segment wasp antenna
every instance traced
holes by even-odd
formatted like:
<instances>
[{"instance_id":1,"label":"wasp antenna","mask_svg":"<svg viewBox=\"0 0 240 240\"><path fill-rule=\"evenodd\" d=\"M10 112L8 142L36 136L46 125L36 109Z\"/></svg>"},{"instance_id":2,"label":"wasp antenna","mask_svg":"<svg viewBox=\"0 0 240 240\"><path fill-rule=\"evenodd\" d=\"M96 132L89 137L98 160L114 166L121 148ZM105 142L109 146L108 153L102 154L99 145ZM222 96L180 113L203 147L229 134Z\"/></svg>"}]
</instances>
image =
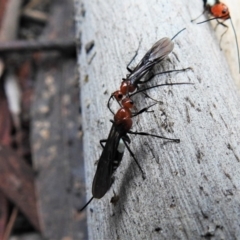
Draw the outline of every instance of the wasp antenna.
<instances>
[{"instance_id":1,"label":"wasp antenna","mask_svg":"<svg viewBox=\"0 0 240 240\"><path fill-rule=\"evenodd\" d=\"M237 48L238 59L239 69L239 74L240 72L240 57L239 52L238 41L235 29L231 18L230 19L230 20L233 30L235 37L236 44Z\"/></svg>"},{"instance_id":2,"label":"wasp antenna","mask_svg":"<svg viewBox=\"0 0 240 240\"><path fill-rule=\"evenodd\" d=\"M200 22L196 23L198 24L201 24L206 22L210 22L208 21L219 19L219 17L215 17L215 18L208 19L204 21Z\"/></svg>"},{"instance_id":3,"label":"wasp antenna","mask_svg":"<svg viewBox=\"0 0 240 240\"><path fill-rule=\"evenodd\" d=\"M179 35L182 31L186 30L186 28L183 28L183 29L178 32L178 33L173 36L171 40L172 40Z\"/></svg>"},{"instance_id":4,"label":"wasp antenna","mask_svg":"<svg viewBox=\"0 0 240 240\"><path fill-rule=\"evenodd\" d=\"M203 14L207 11L205 9L199 16L194 19L191 20L191 22L194 22L195 21L203 15L205 15Z\"/></svg>"},{"instance_id":5,"label":"wasp antenna","mask_svg":"<svg viewBox=\"0 0 240 240\"><path fill-rule=\"evenodd\" d=\"M80 213L82 211L90 204L94 197L92 197L79 211Z\"/></svg>"}]
</instances>

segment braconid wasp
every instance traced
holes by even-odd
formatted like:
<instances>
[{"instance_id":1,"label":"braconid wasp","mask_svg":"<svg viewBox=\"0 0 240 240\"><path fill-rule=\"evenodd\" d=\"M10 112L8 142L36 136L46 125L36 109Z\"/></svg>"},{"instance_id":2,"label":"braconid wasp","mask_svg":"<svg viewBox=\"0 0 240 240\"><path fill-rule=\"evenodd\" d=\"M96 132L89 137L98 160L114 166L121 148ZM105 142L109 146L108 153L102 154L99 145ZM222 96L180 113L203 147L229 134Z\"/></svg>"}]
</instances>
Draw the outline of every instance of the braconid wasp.
<instances>
[{"instance_id":1,"label":"braconid wasp","mask_svg":"<svg viewBox=\"0 0 240 240\"><path fill-rule=\"evenodd\" d=\"M223 37L226 33L228 31L228 27L224 22L229 19L234 33L236 43L238 60L239 70L239 74L240 72L240 59L239 50L238 41L236 33L230 14L229 9L226 4L222 3L218 0L203 0L204 4L204 10L202 14L196 18L192 20L191 21L191 22L195 21L206 12L212 16L214 17L201 22L196 23L199 24L200 24L214 20L218 21L216 27L220 25L227 29L222 33L222 34L220 38L220 49L221 47L221 42Z\"/></svg>"},{"instance_id":2,"label":"braconid wasp","mask_svg":"<svg viewBox=\"0 0 240 240\"><path fill-rule=\"evenodd\" d=\"M143 84L151 80L154 76L168 73L186 71L192 68L187 68L176 70L171 70L157 73L146 79L141 81L142 78L157 64L163 61L173 50L174 46L173 39L177 37L180 33L187 28L184 28L178 32L172 39L166 37L159 40L154 44L151 48L143 57L138 64L133 70L128 67L132 62L136 56L138 51L136 53L132 59L127 65L127 69L130 73L123 80L121 84L120 89L114 92L110 97L107 104L109 110L113 113L110 107L110 102L113 97L120 103L125 96L137 90L139 84Z\"/></svg>"},{"instance_id":3,"label":"braconid wasp","mask_svg":"<svg viewBox=\"0 0 240 240\"><path fill-rule=\"evenodd\" d=\"M144 56L138 65L132 70L128 67L137 55L137 52L133 58L127 66L127 68L130 73L122 83L119 91L114 92L108 100L108 107L114 115L114 120L111 120L112 126L109 134L107 140L101 140L100 143L103 148L103 150L98 162L97 168L92 185L92 196L90 199L79 211L84 210L94 198L99 199L103 197L110 188L113 182L113 174L120 164L122 160L125 148L127 149L139 168L144 178L144 173L135 156L129 145L131 141L128 134L130 134L155 137L179 143L180 139L172 139L157 135L144 132L134 132L130 130L133 124L132 118L148 111L148 109L157 104L157 102L136 112L132 112L134 105L134 101L130 98L134 95L156 87L186 84L193 84L191 83L170 83L160 84L139 90L138 88L138 84L142 84L148 82L155 76L161 74L174 72L185 71L192 68L188 68L177 70L171 70L155 74L146 80L142 81L141 80L154 66L164 60L172 51L174 47L174 43L172 41L175 37L185 29L185 27L175 35L172 39L166 38L161 39L155 43L152 47ZM117 99L121 107L115 114L110 108L110 100L114 97Z\"/></svg>"},{"instance_id":4,"label":"braconid wasp","mask_svg":"<svg viewBox=\"0 0 240 240\"><path fill-rule=\"evenodd\" d=\"M138 111L139 112L134 113L130 110L134 108L134 102L130 97L136 94L156 87L189 84L193 83L171 83L161 84L150 87L137 91L125 98L121 102L122 106L117 112L114 116L114 120L111 120L112 126L109 134L107 140L101 140L100 143L103 148L102 153L98 162L97 168L92 185L92 196L88 202L78 211L84 210L94 198L99 199L103 197L110 188L113 182L113 174L120 164L121 163L125 148L125 146L136 163L142 174L144 179L144 173L135 156L129 145L132 142L127 134L140 135L145 136L149 136L159 138L178 143L180 142L180 139L173 139L145 132L136 132L131 130L133 123L132 118L138 116L144 112L149 111L147 110L158 103L155 103ZM102 144L105 142L105 145Z\"/></svg>"}]
</instances>

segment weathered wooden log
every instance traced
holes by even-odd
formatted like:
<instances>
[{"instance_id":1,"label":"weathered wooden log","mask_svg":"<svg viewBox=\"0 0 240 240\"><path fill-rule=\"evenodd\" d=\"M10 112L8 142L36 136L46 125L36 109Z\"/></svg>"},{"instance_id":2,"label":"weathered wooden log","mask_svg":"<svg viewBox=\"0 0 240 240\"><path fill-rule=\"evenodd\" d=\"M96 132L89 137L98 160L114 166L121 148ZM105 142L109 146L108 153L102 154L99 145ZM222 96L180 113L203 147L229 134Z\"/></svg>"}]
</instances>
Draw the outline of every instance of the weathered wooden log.
<instances>
[{"instance_id":1,"label":"weathered wooden log","mask_svg":"<svg viewBox=\"0 0 240 240\"><path fill-rule=\"evenodd\" d=\"M0 43L0 53L18 53L34 51L51 51L55 50L64 52L69 53L75 53L76 47L75 40L71 39L67 40L63 40L59 39L61 40L55 40L51 41L47 40L43 41L27 41L23 40L9 41Z\"/></svg>"},{"instance_id":2,"label":"weathered wooden log","mask_svg":"<svg viewBox=\"0 0 240 240\"><path fill-rule=\"evenodd\" d=\"M240 127L240 98L223 54L220 50L218 41L211 26L207 24L201 26L190 23L191 19L199 15L203 9L203 1L158 1L154 0L126 1L75 1L77 13L78 36L81 36L82 48L79 52L81 97L83 121L85 170L87 187L87 199L91 198L91 187L96 167L95 162L99 157L102 150L98 141L107 137L110 130L112 116L106 106L110 94L120 86L121 80L128 73L125 67L132 57L141 41L139 53L133 65L137 63L150 47L159 39L166 36L170 38L182 28L188 28L174 40L175 48L163 66L157 66L155 71L192 67L195 71L155 77L148 85L167 82L192 82L193 86L187 85L158 88L148 91L149 95L164 103L153 107L154 113L144 113L136 119L133 129L181 139L180 144L172 143L149 137L131 136L131 147L147 177L144 181L135 163L126 151L124 158L115 175L115 180L111 188L101 200L94 199L88 207L88 230L90 239L199 239L213 237L217 239L236 239L240 234L239 220L240 154L238 134ZM140 94L134 98L138 109L149 105L153 102ZM94 39L95 47L87 54L83 47ZM115 192L120 197L116 204L109 203Z\"/></svg>"}]
</instances>

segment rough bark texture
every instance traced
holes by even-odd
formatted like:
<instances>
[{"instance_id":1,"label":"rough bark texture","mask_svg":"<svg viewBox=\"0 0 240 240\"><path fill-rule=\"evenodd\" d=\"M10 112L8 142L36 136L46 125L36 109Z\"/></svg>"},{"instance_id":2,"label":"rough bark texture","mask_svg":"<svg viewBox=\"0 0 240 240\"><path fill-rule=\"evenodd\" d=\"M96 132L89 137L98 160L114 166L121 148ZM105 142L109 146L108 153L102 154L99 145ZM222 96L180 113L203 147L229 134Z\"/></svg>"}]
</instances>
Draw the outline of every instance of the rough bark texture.
<instances>
[{"instance_id":1,"label":"rough bark texture","mask_svg":"<svg viewBox=\"0 0 240 240\"><path fill-rule=\"evenodd\" d=\"M207 24L199 26L190 23L191 18L199 15L203 8L202 1L159 1L155 0L127 1L84 1L76 0L78 37L80 37L83 45L79 54L82 114L83 118L84 150L87 199L91 198L91 185L96 168L95 161L99 158L101 151L99 140L107 136L111 125L109 121L112 117L106 106L110 94L118 88L122 79L127 73L125 67L134 54L141 39L140 50L134 65L138 62L146 51L159 39L166 36L170 38L182 28L187 26L187 30L174 40L175 49L163 66L157 66L155 71L193 67L194 71L155 77L148 85L166 82L192 82L194 86L188 85L158 88L148 91L149 95L163 102L153 107L154 113L144 113L136 119L133 129L181 139L181 144L171 143L148 137L131 136L131 147L147 176L146 181L142 179L139 169L126 151L122 162L115 175L115 181L108 193L101 200L93 200L87 210L89 235L90 239L236 239L240 234L239 220L240 212L239 190L240 186L240 150L238 134L240 126L239 96L223 54L220 49L212 27ZM151 100L139 95L134 98L138 110L151 104ZM94 48L87 54L84 47L93 39L95 43ZM109 202L116 192L120 200L114 205Z\"/></svg>"}]
</instances>

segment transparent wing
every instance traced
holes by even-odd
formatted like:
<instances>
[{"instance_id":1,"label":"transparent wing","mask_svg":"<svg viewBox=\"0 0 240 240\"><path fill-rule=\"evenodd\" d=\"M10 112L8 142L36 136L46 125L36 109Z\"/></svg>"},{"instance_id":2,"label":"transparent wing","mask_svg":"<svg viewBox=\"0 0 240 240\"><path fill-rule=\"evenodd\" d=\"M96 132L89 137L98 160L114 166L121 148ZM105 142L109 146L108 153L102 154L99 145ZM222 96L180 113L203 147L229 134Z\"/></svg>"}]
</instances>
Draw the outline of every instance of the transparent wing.
<instances>
[{"instance_id":1,"label":"transparent wing","mask_svg":"<svg viewBox=\"0 0 240 240\"><path fill-rule=\"evenodd\" d=\"M170 38L165 37L156 42L152 47L144 56L139 63L133 70L131 74L128 77L132 84L137 85L141 78L156 64L160 62L167 56L171 53L174 47L174 44Z\"/></svg>"}]
</instances>

